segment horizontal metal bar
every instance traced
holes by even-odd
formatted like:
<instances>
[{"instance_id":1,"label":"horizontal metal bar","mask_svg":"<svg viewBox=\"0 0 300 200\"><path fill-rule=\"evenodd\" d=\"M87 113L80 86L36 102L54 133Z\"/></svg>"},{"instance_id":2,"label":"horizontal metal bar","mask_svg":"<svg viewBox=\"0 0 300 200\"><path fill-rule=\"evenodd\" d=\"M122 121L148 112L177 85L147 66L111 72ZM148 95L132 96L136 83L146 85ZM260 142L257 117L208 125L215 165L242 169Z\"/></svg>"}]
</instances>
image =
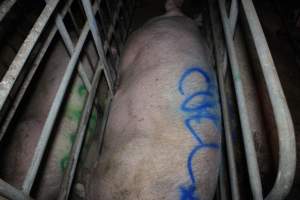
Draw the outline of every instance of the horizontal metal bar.
<instances>
[{"instance_id":1,"label":"horizontal metal bar","mask_svg":"<svg viewBox=\"0 0 300 200\"><path fill-rule=\"evenodd\" d=\"M37 172L41 162L43 156L52 130L58 113L64 97L66 91L76 66L77 62L86 39L89 32L89 28L88 23L86 23L79 38L73 54L68 65L65 73L53 102L47 118L42 131L40 138L36 147L34 155L32 160L31 165L28 171L23 184L23 191L27 194L29 194L37 174Z\"/></svg>"},{"instance_id":2,"label":"horizontal metal bar","mask_svg":"<svg viewBox=\"0 0 300 200\"><path fill-rule=\"evenodd\" d=\"M93 11L92 13L92 9L91 2L88 0L81 0L86 16L88 21L93 38L94 39L96 48L101 61L103 62L104 66L104 72L109 88L109 89L112 94L114 89L113 86L113 81L109 67L107 63L106 57L104 53L103 46L100 36L100 33L98 29L96 20Z\"/></svg>"},{"instance_id":3,"label":"horizontal metal bar","mask_svg":"<svg viewBox=\"0 0 300 200\"><path fill-rule=\"evenodd\" d=\"M245 151L246 153L246 162L247 162L250 185L254 200L258 200L263 199L262 192L262 188L260 176L257 159L256 151L255 149L253 136L251 130L247 108L247 104L242 83L238 60L232 37L232 33L231 29L230 24L227 19L225 4L224 0L218 0L219 8L221 15L222 23L225 36L225 40L227 47L231 69L232 69L233 79L237 101L242 132Z\"/></svg>"},{"instance_id":4,"label":"horizontal metal bar","mask_svg":"<svg viewBox=\"0 0 300 200\"><path fill-rule=\"evenodd\" d=\"M265 83L268 94L270 98L276 124L278 134L279 152L279 158L278 169L275 183L271 191L266 198L268 200L276 200L285 199L291 188L294 179L296 167L296 149L294 128L288 107L276 69L261 26L253 4L251 0L241 0L242 9L245 14L246 20L250 30L255 48L257 52L257 55Z\"/></svg>"},{"instance_id":5,"label":"horizontal metal bar","mask_svg":"<svg viewBox=\"0 0 300 200\"><path fill-rule=\"evenodd\" d=\"M88 126L88 124L93 107L93 102L94 102L100 80L100 76L103 69L103 65L100 61L97 67L97 69L93 79L91 90L88 96L79 125L74 144L73 144L67 168L64 174L58 198L58 200L67 200L68 198L71 187L74 177L76 168L79 158L85 136L86 130Z\"/></svg>"},{"instance_id":6,"label":"horizontal metal bar","mask_svg":"<svg viewBox=\"0 0 300 200\"><path fill-rule=\"evenodd\" d=\"M32 199L30 197L6 182L1 179L0 180L0 199L1 197L1 196L9 199L16 200L28 200Z\"/></svg>"},{"instance_id":7,"label":"horizontal metal bar","mask_svg":"<svg viewBox=\"0 0 300 200\"><path fill-rule=\"evenodd\" d=\"M3 19L14 5L15 4L17 0L5 0L1 3L0 8L0 23Z\"/></svg>"},{"instance_id":8,"label":"horizontal metal bar","mask_svg":"<svg viewBox=\"0 0 300 200\"><path fill-rule=\"evenodd\" d=\"M53 25L49 32L47 37L42 46L31 67L31 68L22 84L18 92L14 98L14 100L12 104L9 109L8 113L6 114L4 119L0 118L0 121L4 120L5 121L1 124L0 131L0 141L1 141L19 105L31 81L37 70L53 39L56 33L57 29L57 27ZM71 4L74 0L68 0L68 1L62 10L61 15L65 16L67 9Z\"/></svg>"},{"instance_id":9,"label":"horizontal metal bar","mask_svg":"<svg viewBox=\"0 0 300 200\"><path fill-rule=\"evenodd\" d=\"M0 112L3 112L2 107L3 109L4 104L8 98L16 80L17 80L27 60L45 27L59 2L59 0L53 0L46 4L46 5L42 12L33 26L33 27L20 48L16 56L10 65L8 70L3 78L0 83Z\"/></svg>"}]
</instances>

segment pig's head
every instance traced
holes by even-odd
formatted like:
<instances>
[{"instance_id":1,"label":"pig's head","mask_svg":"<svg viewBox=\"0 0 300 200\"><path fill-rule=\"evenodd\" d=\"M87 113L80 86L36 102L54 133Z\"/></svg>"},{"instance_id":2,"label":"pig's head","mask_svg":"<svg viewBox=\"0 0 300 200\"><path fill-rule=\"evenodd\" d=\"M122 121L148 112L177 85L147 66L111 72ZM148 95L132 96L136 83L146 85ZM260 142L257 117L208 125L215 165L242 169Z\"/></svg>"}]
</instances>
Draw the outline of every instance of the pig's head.
<instances>
[{"instance_id":1,"label":"pig's head","mask_svg":"<svg viewBox=\"0 0 300 200\"><path fill-rule=\"evenodd\" d=\"M180 9L184 1L185 0L167 0L165 6L166 12L167 10L167 15L183 15Z\"/></svg>"}]
</instances>

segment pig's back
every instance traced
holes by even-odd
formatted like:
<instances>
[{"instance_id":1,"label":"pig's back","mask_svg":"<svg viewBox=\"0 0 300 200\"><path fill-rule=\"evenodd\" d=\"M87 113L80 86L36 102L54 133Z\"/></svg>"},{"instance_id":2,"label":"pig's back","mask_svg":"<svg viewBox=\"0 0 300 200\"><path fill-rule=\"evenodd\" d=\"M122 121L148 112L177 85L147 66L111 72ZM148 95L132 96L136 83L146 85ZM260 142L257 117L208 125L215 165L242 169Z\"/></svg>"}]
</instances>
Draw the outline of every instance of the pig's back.
<instances>
[{"instance_id":1,"label":"pig's back","mask_svg":"<svg viewBox=\"0 0 300 200\"><path fill-rule=\"evenodd\" d=\"M211 84L215 87L215 83L209 51L204 40L191 20L185 17L159 17L151 21L131 36L125 49L120 67L120 85L114 98L106 130L103 148L95 175L96 179L91 184L91 191L97 191L90 195L92 199L179 199L181 195L180 187L191 183L187 161L193 148L200 143L194 138L185 125L186 115L192 114L181 108L183 101L195 92L208 89L206 76L210 76ZM202 186L197 193L202 193L201 197L211 196L216 182L218 157L218 151L207 150L204 154L198 155L193 162L208 160L199 164L193 172L203 178L196 181ZM196 128L205 132L203 136L208 142L219 143L218 131L210 121L205 124ZM213 112L219 115L218 105ZM195 74L189 78L185 75L192 74L194 69ZM203 76L198 74L202 71L207 74ZM185 94L181 93L184 87ZM207 174L213 174L210 178ZM182 80L184 75L186 80ZM191 83L182 83L187 81Z\"/></svg>"}]
</instances>

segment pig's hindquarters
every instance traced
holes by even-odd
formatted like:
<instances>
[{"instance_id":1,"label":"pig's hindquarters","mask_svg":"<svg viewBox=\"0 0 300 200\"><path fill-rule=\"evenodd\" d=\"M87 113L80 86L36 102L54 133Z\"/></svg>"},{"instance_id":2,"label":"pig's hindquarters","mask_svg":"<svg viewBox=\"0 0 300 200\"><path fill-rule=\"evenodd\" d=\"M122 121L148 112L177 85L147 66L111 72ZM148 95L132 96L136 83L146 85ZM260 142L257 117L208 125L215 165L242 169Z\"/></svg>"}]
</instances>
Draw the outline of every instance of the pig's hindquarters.
<instances>
[{"instance_id":1,"label":"pig's hindquarters","mask_svg":"<svg viewBox=\"0 0 300 200\"><path fill-rule=\"evenodd\" d=\"M121 85L114 98L105 135L103 148L94 177L90 184L91 194L91 199L198 199L211 199L217 182L219 158L220 116L216 82L205 44L196 28L191 22L184 17L176 17L174 21L171 17L167 19L157 20L145 26L143 30L139 31L130 39L124 54L123 61L121 65Z\"/></svg>"}]
</instances>

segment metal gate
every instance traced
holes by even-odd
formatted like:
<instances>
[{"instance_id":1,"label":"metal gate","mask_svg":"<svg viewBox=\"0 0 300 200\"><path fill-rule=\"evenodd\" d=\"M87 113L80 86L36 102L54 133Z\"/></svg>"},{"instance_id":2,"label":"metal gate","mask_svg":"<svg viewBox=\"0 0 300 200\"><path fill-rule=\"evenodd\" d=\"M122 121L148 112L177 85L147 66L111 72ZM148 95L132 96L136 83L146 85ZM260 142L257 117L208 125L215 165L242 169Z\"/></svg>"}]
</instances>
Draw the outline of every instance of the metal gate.
<instances>
[{"instance_id":1,"label":"metal gate","mask_svg":"<svg viewBox=\"0 0 300 200\"><path fill-rule=\"evenodd\" d=\"M56 34L60 35L70 56L69 62L54 99L47 118L43 128L30 165L21 190L20 190L0 179L0 192L1 196L11 199L31 199L30 194L38 173L55 121L64 102L64 97L69 86L71 78L74 73L78 73L88 91L88 95L76 134L76 139L72 148L67 168L64 174L59 195L59 199L67 199L69 195L85 134L94 104L98 104L95 100L101 74L104 73L109 90L105 106L98 114L103 115L101 123L100 131L104 130L111 98L114 91L114 85L117 75L117 68L120 53L127 36L134 5L134 0L97 0L93 1L85 0L69 0L65 1L57 0L46 0L45 5L20 48L18 49L12 62L4 73L0 83L0 121L1 125L0 134L0 142L7 130L25 93ZM94 45L99 58L95 70L90 66L84 66L80 59L80 55L85 54L82 50L89 34L92 35ZM0 21L4 20L18 1L16 0L4 0L0 6ZM66 15L70 17L77 34L78 38L76 43L73 42L64 22ZM79 24L78 13L81 13L85 20L81 28ZM113 59L111 49L112 44L116 49L117 55ZM73 4L79 5L75 10ZM91 81L88 74L92 75Z\"/></svg>"},{"instance_id":2,"label":"metal gate","mask_svg":"<svg viewBox=\"0 0 300 200\"><path fill-rule=\"evenodd\" d=\"M292 185L295 173L296 157L294 129L290 115L268 46L254 7L251 0L233 0L229 2L220 0L209 0L208 4L211 23L211 29L215 53L216 66L221 97L224 126L224 154L220 175L218 199L242 199L239 177L235 152L235 147L232 137L233 128L230 119L230 109L228 105L229 98L226 91L228 86L225 82L232 77L235 93L243 142L243 151L247 166L248 183L253 199L285 199ZM62 105L73 74L78 73L88 91L88 95L77 131L77 135L70 156L69 162L62 181L59 199L68 199L85 134L93 107L100 107L95 101L101 73L104 74L109 90L105 106L96 110L102 117L99 130L101 134L104 130L110 103L114 90L114 84L117 77L117 67L120 53L126 39L135 2L134 0L68 0L64 1L56 0L47 0L40 14L6 70L1 71L0 94L0 142L5 135L10 124L31 82L55 36L60 35L70 56L70 60L53 102L39 139L30 167L24 180L22 190L20 190L0 179L0 195L9 199L31 199L30 194L38 173L54 124ZM234 42L238 26L241 26L247 35L247 46L255 63L255 68L261 73L257 74L261 80L264 94L272 114L271 118L277 133L277 171L272 188L268 191L263 190L258 163L257 152L249 119L249 110L247 110L247 99L241 79L240 59L237 54L238 45ZM99 59L95 69L81 62L82 49L90 33L92 36L94 45ZM0 21L3 21L19 0L3 0L0 6ZM75 44L64 22L67 14L71 20L78 36ZM76 15L80 11L84 19L81 25ZM116 50L118 56L112 57L112 44ZM74 4L80 5L74 10Z\"/></svg>"},{"instance_id":3,"label":"metal gate","mask_svg":"<svg viewBox=\"0 0 300 200\"><path fill-rule=\"evenodd\" d=\"M247 198L272 200L277 199L285 199L289 192L292 186L295 174L296 162L296 147L293 123L290 114L268 45L253 4L251 0L233 0L229 1L218 0L214 1L208 1L210 14L212 32L215 49L216 66L222 103L222 109L224 125L224 153L220 176L219 194L218 199L243 199ZM242 80L243 75L242 66L246 61L238 55L241 50L240 45L235 42L237 31L241 32L241 28L245 32L246 44L244 44L250 53L250 67L255 69L255 75L260 82L261 94L266 100L264 107L266 113L270 113L269 118L274 129L267 132L274 132L277 143L274 148L277 171L271 188L267 191L263 191L261 176L258 163L257 150L255 144L253 130L250 124L250 117L251 110L247 110L248 101L244 84ZM225 81L232 78L238 110L240 124L242 137L243 149L246 165L244 169L247 173L247 187L250 187L250 195L243 194L242 187L244 187L239 180L241 172L237 170L237 158L235 152L237 147L234 144L232 136L233 127L232 126L228 104L229 99L226 90L226 86ZM267 139L272 140L270 133Z\"/></svg>"}]
</instances>

